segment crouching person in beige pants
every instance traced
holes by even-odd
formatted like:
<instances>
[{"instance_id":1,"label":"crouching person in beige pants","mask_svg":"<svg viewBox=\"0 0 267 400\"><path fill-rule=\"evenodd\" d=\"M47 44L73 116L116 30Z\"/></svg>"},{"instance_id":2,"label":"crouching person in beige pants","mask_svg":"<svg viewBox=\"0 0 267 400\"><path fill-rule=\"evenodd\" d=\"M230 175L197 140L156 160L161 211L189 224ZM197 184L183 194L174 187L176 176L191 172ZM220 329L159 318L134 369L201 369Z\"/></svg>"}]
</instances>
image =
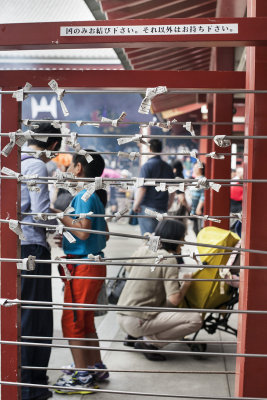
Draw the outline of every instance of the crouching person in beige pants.
<instances>
[{"instance_id":1,"label":"crouching person in beige pants","mask_svg":"<svg viewBox=\"0 0 267 400\"><path fill-rule=\"evenodd\" d=\"M144 340L134 343L134 347L138 349L149 350L157 350L168 344L160 341L169 341L182 339L187 335L197 331L201 328L202 322L201 314L194 312L186 312L176 308L183 299L190 285L188 281L181 284L179 280L179 266L176 262L182 259L178 259L174 256L170 258L163 258L172 254L180 254L180 245L169 243L162 243L161 249L155 254L145 246L140 247L134 254L133 257L151 257L151 259L135 260L139 263L142 262L153 263L156 257L163 256L162 261L153 267L139 266L132 265L128 267L129 277L133 279L127 281L119 299L118 306L125 307L153 307L158 308L162 307L175 308L173 312L164 311L122 310L118 311L118 321L121 327L128 335L128 339L140 338ZM163 239L184 240L185 231L185 227L181 222L173 220L164 220L157 225L155 235ZM160 361L166 359L163 355L154 351L150 353L145 351L144 355L151 360ZM166 264L177 264L177 266L171 267L166 266ZM192 276L188 274L183 277L189 277ZM153 340L153 345L148 342ZM152 281L151 278L157 278Z\"/></svg>"}]
</instances>

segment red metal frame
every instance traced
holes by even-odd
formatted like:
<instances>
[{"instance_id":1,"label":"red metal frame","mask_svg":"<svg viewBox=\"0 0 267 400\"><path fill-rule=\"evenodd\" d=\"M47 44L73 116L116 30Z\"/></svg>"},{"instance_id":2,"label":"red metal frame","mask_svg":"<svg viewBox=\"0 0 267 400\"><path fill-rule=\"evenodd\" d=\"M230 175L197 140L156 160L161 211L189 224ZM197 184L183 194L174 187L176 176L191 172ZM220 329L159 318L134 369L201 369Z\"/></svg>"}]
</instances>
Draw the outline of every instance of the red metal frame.
<instances>
[{"instance_id":1,"label":"red metal frame","mask_svg":"<svg viewBox=\"0 0 267 400\"><path fill-rule=\"evenodd\" d=\"M188 88L201 89L209 88L218 89L245 89L245 72L226 72L222 71L218 72L210 71L82 71L52 71L1 71L0 78L0 84L13 85L24 86L27 80L35 87L44 87L50 89L47 85L51 79L55 79L60 86L68 88L95 88L104 89L119 88L123 90L127 90L127 88L144 89L161 85L166 85L168 89L184 89Z\"/></svg>"},{"instance_id":2,"label":"red metal frame","mask_svg":"<svg viewBox=\"0 0 267 400\"><path fill-rule=\"evenodd\" d=\"M182 19L150 20L102 21L70 23L7 24L1 26L0 49L10 49L106 47L156 47L167 46L171 47L190 46L258 46L267 45L267 18L255 15L267 15L266 0L248 0L248 7L250 18L239 19L233 18L216 18L211 23L239 23L239 31L238 35L162 36L155 37L139 36L111 37L59 37L59 26L115 26L151 24L211 24L210 19ZM13 90L29 81L35 86L46 87L49 80L56 79L61 87L122 88L143 88L165 84L169 88L244 88L244 74L236 72L172 71L34 71L6 71L1 73L0 84ZM244 204L243 235L245 239L244 247L265 248L267 241L267 231L261 215L267 204L267 191L262 190L258 184L248 184L245 188L246 200ZM237 395L266 397L265 376L262 372L266 371L267 359L257 359L257 364L251 359L237 358ZM238 352L267 353L267 344L265 336L267 325L267 316L253 316L241 315L239 321ZM240 303L242 309L265 309L267 301L265 272L247 271L241 276L241 294ZM264 134L266 127L266 95L249 95L246 113L247 119L246 134ZM247 88L254 89L267 88L267 79L263 69L267 64L266 48L250 49L248 53L248 63ZM245 163L248 178L264 178L265 149L259 141L246 141L249 156ZM9 213L12 218L16 218L17 209L20 203L17 183L3 180L1 186L1 218L7 217ZM3 96L2 105L2 131L15 131L19 125L19 106L11 96ZM16 346L2 346L2 380L16 381L18 377L17 363L19 359ZM16 265L1 263L1 297L15 298L18 294ZM2 339L17 340L17 307L12 307L7 309L3 308L1 314ZM17 248L17 238L4 223L1 232L2 257L14 257L14 248ZM244 259L245 265L267 265L266 256L247 254ZM18 153L14 150L7 159L1 158L2 164L19 171ZM17 399L19 395L16 387L2 386L2 399ZM222 116L223 120L229 120L228 116ZM3 138L2 147L7 142Z\"/></svg>"},{"instance_id":3,"label":"red metal frame","mask_svg":"<svg viewBox=\"0 0 267 400\"><path fill-rule=\"evenodd\" d=\"M231 122L233 114L233 95L229 94L215 94L213 100L213 122ZM230 215L230 187L225 186L220 189L220 192L210 191L210 215ZM234 66L234 48L216 48L215 53L215 70L233 70ZM212 159L211 162L211 179L221 178L222 179L231 179L231 156L226 156L224 160L219 161ZM213 135L224 134L231 135L232 131L232 125L213 125ZM225 229L229 229L229 220L223 219L220 224L216 223L209 223L212 225ZM214 141L212 144L212 151L220 152L222 150L215 145ZM231 153L231 147L226 148L223 152Z\"/></svg>"},{"instance_id":4,"label":"red metal frame","mask_svg":"<svg viewBox=\"0 0 267 400\"><path fill-rule=\"evenodd\" d=\"M266 249L267 237L265 214L267 199L267 193L266 186L253 183L244 185L242 240L242 246L255 249ZM267 359L263 358L258 359L238 358L236 368L237 372L236 379L236 392L237 396L267 397L266 381ZM238 343L237 352L267 354L267 344L266 340L267 322L267 315L239 315ZM266 310L267 298L266 287L267 283L266 272L259 270L246 270L241 274L240 291L240 309L249 309ZM264 135L266 131L267 118L266 109L267 95L263 94L247 95L245 115L246 120L245 135ZM267 89L267 57L266 48L247 48L247 78L246 85L247 89ZM245 153L249 155L244 158L244 166L245 178L252 179L261 179L266 176L266 147L261 140L247 140L245 144ZM248 0L248 16L267 15L267 4L265 0ZM240 265L267 265L267 256L251 254L243 255Z\"/></svg>"},{"instance_id":5,"label":"red metal frame","mask_svg":"<svg viewBox=\"0 0 267 400\"><path fill-rule=\"evenodd\" d=\"M186 71L167 71L163 73L159 71L32 71L30 76L29 71L2 71L0 78L0 86L5 84L4 90L14 90L25 85L25 81L30 81L34 87L47 87L48 82L53 78L57 80L60 86L66 88L70 87L113 88L118 87L123 89L128 88L143 88L160 85L165 85L169 88L189 88L201 89L210 87L221 89L244 88L244 72L208 72L198 71L194 72ZM1 187L1 217L6 218L9 214L11 218L17 219L16 213L20 204L18 187L16 181L3 180ZM3 95L2 112L2 132L10 132L19 128L20 104L9 95ZM19 363L19 350L14 346L2 345L2 380L11 381L17 381L20 373L16 367ZM2 285L1 298L18 298L17 273L16 265L2 263L1 271L2 275ZM11 340L17 340L18 333L17 316L18 318L17 307L3 309L1 315L2 339ZM14 258L14 249L18 247L17 236L9 230L7 224L1 224L2 256ZM2 165L18 171L20 167L16 149L14 149L8 158L1 157ZM8 386L2 385L2 398L19 399L20 391L16 386ZM9 139L2 139L2 148ZM13 200L17 198L17 203Z\"/></svg>"},{"instance_id":6,"label":"red metal frame","mask_svg":"<svg viewBox=\"0 0 267 400\"><path fill-rule=\"evenodd\" d=\"M67 22L39 23L5 24L0 25L0 50L17 49L49 49L72 48L90 48L103 47L124 48L131 47L135 48L140 47L197 47L221 47L256 46L267 45L267 33L266 28L267 22L267 18L263 17L255 18L212 18L176 18L150 20L127 20L97 21ZM230 34L180 35L169 35L159 36L155 35L143 36L139 35L125 36L68 36L69 37L60 36L60 27L68 26L75 27L83 26L92 27L96 26L100 27L113 26L120 28L125 26L156 25L166 25L168 26L198 24L232 24L234 23L238 24L239 30L237 34Z\"/></svg>"},{"instance_id":7,"label":"red metal frame","mask_svg":"<svg viewBox=\"0 0 267 400\"><path fill-rule=\"evenodd\" d=\"M17 215L20 210L20 188L16 181L2 180L0 187L0 204L1 218L17 219ZM19 380L20 372L17 365L20 365L20 350L19 346L12 346L1 344L1 380L15 382ZM14 299L18 298L20 294L20 289L18 276L20 276L15 263L1 262L1 298ZM11 307L1 307L1 339L16 341L18 340L20 321L20 313L16 305ZM20 125L19 121L21 117L20 112L21 106L10 96L2 96L1 127L1 131L16 131ZM0 243L0 253L2 258L15 258L20 256L20 250L18 240L18 236L9 229L8 224L0 224L0 230L1 234ZM20 170L20 158L18 152L14 149L7 158L1 156L1 168L5 166L19 172ZM19 391L17 387L1 385L1 397L3 400L8 399L19 399ZM1 137L1 145L2 149L9 141L9 138ZM18 87L2 87L3 90L16 90Z\"/></svg>"}]
</instances>

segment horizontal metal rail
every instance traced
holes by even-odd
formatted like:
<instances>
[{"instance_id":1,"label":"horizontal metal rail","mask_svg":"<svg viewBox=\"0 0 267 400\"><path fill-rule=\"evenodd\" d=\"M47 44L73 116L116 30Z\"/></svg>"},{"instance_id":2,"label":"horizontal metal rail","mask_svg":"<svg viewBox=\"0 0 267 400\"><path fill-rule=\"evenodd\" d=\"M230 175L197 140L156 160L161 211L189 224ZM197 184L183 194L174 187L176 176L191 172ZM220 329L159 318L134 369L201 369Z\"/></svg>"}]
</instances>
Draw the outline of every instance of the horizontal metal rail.
<instances>
[{"instance_id":1,"label":"horizontal metal rail","mask_svg":"<svg viewBox=\"0 0 267 400\"><path fill-rule=\"evenodd\" d=\"M155 393L145 392L131 391L127 391L102 389L98 389L90 388L90 392L99 393L105 393L123 395L145 396L150 397L155 397L157 398L162 397L167 398L188 399L211 400L262 400L262 398L254 397L234 397L216 396L190 395L180 394L182 395L177 394ZM47 389L61 389L65 390L66 388L64 386L42 385L14 382L2 381L1 379L0 385L6 385L22 387L44 388ZM75 387L71 389L78 392L81 388Z\"/></svg>"}]
</instances>

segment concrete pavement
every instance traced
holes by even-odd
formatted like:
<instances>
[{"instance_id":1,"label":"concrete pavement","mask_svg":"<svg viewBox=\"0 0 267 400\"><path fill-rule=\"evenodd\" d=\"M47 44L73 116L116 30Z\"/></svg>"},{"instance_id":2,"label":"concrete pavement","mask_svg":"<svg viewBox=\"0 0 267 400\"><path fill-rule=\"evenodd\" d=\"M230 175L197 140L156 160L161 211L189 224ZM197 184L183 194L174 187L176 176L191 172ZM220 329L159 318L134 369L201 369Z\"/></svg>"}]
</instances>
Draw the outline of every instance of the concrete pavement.
<instances>
[{"instance_id":1,"label":"concrete pavement","mask_svg":"<svg viewBox=\"0 0 267 400\"><path fill-rule=\"evenodd\" d=\"M111 372L109 382L100 385L100 389L148 393L156 393L156 399L164 399L160 394L165 394L187 396L219 396L226 397L234 395L234 374L225 374L235 370L235 357L223 356L224 352L235 352L235 344L221 344L220 341L235 341L235 337L218 331L213 335L209 335L202 330L198 337L199 340L205 340L218 342L207 346L207 351L221 353L217 356L207 355L201 357L194 353L182 355L168 355L166 361L160 362L149 361L141 354L129 352L129 348L120 343L108 342L101 342L101 346L109 349L102 351L103 362L111 369L118 369L126 372ZM141 240L111 236L105 251L105 257L126 257L131 255L139 244ZM100 339L124 339L124 334L117 324L115 312L110 312L106 315L96 318L97 330ZM56 368L67 365L72 361L69 349L53 349L49 367ZM110 393L98 393L93 396L100 400L110 400L123 398L130 399L145 399L149 397L142 395L130 395ZM139 234L139 228L124 224L120 223L109 223L110 231ZM62 282L58 279L53 279L53 301L63 301ZM54 337L62 337L60 322L61 311L54 311ZM189 351L187 344L172 344L167 346L165 350ZM50 370L49 372L50 384L54 383L61 374L59 371ZM68 398L77 400L89 398L90 395L69 395ZM114 276L118 267L108 266L108 276ZM196 240L189 225L187 240ZM238 325L236 316L232 315L230 321L233 326ZM62 399L63 395L54 394L53 398L57 400ZM65 343L54 339L54 343ZM52 272L57 275L55 266ZM131 370L140 372L127 372ZM53 252L58 254L58 249Z\"/></svg>"}]
</instances>

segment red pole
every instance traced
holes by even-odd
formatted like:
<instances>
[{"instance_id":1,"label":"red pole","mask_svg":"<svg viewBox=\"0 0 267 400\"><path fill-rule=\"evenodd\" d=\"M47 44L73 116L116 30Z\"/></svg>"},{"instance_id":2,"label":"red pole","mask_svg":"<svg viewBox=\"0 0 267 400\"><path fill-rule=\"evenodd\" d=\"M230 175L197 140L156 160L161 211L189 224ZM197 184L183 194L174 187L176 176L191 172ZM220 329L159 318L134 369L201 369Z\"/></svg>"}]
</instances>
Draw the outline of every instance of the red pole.
<instances>
[{"instance_id":1,"label":"red pole","mask_svg":"<svg viewBox=\"0 0 267 400\"><path fill-rule=\"evenodd\" d=\"M1 218L18 219L17 214L20 209L20 191L17 182L14 180L1 179L0 202ZM20 351L18 346L2 345L1 346L1 380L15 382L20 381L18 366L20 363ZM20 288L18 282L19 273L15 263L1 262L1 298L14 299L20 297ZM7 132L16 131L19 126L20 111L21 107L11 95L2 95L1 125L1 132ZM20 313L17 306L1 307L1 339L14 341L18 340L20 322ZM0 227L1 232L0 245L1 258L14 258L18 257L20 250L18 236L9 229L8 224L1 224ZM20 171L20 163L18 155L17 146L15 147L7 158L1 156L1 168L5 166L16 171ZM20 399L20 390L15 386L2 385L1 390L1 397L3 400L12 399ZM1 144L1 149L9 142L9 138L2 137ZM3 90L16 90L15 88L3 88Z\"/></svg>"},{"instance_id":2,"label":"red pole","mask_svg":"<svg viewBox=\"0 0 267 400\"><path fill-rule=\"evenodd\" d=\"M213 102L213 122L231 122L233 113L233 94L215 94ZM213 190L210 193L210 215L229 215L230 207L230 186L222 187L218 193ZM231 175L231 160L230 156L226 156L224 160L219 160L211 159L211 179L221 178L222 179L230 179ZM215 60L216 70L229 70L233 69L234 55L234 48L221 48L216 50L216 62ZM213 135L221 135L219 134L231 135L232 131L232 124L228 125L213 125ZM209 223L212 225L225 229L229 229L229 219L223 219L221 223ZM212 146L212 151L218 152L222 152L222 148L218 147L213 141ZM223 148L224 153L231 152L231 147Z\"/></svg>"},{"instance_id":3,"label":"red pole","mask_svg":"<svg viewBox=\"0 0 267 400\"><path fill-rule=\"evenodd\" d=\"M242 226L242 247L257 249L266 249L267 237L265 214L267 199L267 189L266 184L249 183L244 185L243 219ZM267 358L256 359L237 358L236 392L237 396L267 397L266 377L267 365ZM267 343L266 339L267 325L267 315L239 315L237 352L267 354ZM240 296L239 303L240 309L251 309L266 310L267 298L267 293L266 289L267 281L266 271L252 270L241 272L240 287ZM246 114L245 135L266 135L267 116L266 109L267 94L254 94L246 96ZM247 76L246 89L267 89L267 56L266 47L249 47L247 51ZM261 179L266 176L266 145L260 140L246 140L244 153L249 155L244 158L244 177L250 179ZM267 16L267 5L266 0L248 0L248 18L256 15ZM267 259L266 255L247 254L242 257L241 265L267 265Z\"/></svg>"},{"instance_id":4,"label":"red pole","mask_svg":"<svg viewBox=\"0 0 267 400\"><path fill-rule=\"evenodd\" d=\"M207 98L208 104L207 102L208 112L208 122L212 122L213 120L213 105L212 101L213 97L212 95L208 95ZM205 175L209 180L211 177L211 158L207 157L203 160L202 160L205 164ZM210 215L210 191L206 191L205 196L204 211L204 215ZM207 140L203 139L200 143L204 142L205 144L205 152L209 154L212 150L212 144L211 140ZM201 135L212 135L212 125L207 125L206 128L207 133L204 133L201 129ZM204 225L204 226L208 226L210 222L206 221L205 220Z\"/></svg>"}]
</instances>

